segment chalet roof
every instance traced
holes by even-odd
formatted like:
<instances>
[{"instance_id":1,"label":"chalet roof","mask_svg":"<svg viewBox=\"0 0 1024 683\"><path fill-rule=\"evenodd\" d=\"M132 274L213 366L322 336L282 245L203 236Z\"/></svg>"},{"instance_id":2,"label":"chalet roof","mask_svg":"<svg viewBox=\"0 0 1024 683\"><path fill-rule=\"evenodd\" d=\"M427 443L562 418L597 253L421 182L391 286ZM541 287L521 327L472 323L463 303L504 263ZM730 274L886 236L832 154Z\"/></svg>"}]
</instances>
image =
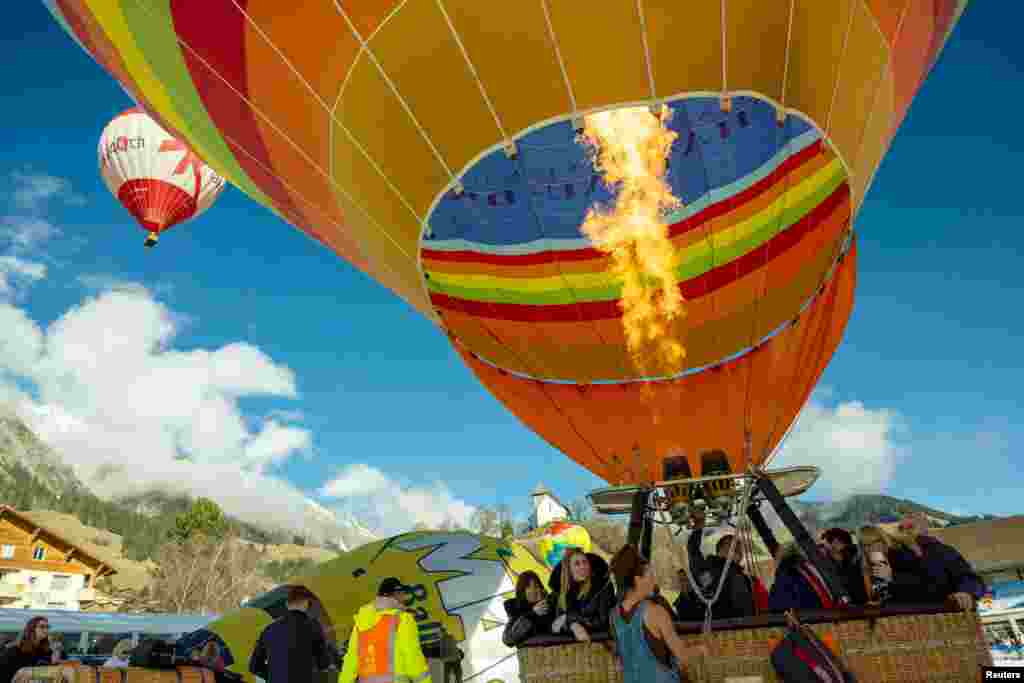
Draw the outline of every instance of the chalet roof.
<instances>
[{"instance_id":1,"label":"chalet roof","mask_svg":"<svg viewBox=\"0 0 1024 683\"><path fill-rule=\"evenodd\" d=\"M118 572L108 560L99 557L85 548L80 544L72 542L62 535L40 524L31 517L29 513L21 512L7 505L0 505L0 518L6 515L15 518L50 538L74 549L75 554L97 567L104 567L103 571L97 574L98 579L100 575L107 576Z\"/></svg>"},{"instance_id":2,"label":"chalet roof","mask_svg":"<svg viewBox=\"0 0 1024 683\"><path fill-rule=\"evenodd\" d=\"M988 520L942 528L929 529L928 533L943 542L954 547L979 571L986 571L994 568L1024 565L1024 515Z\"/></svg>"}]
</instances>

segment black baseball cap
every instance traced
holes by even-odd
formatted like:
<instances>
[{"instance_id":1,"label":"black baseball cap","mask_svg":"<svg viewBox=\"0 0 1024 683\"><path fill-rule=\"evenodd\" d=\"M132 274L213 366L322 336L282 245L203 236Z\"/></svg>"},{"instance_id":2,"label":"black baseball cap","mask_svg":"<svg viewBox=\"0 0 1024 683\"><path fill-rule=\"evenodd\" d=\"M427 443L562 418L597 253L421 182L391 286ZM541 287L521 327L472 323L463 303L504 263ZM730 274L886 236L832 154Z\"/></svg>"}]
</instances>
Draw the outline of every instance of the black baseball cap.
<instances>
[{"instance_id":1,"label":"black baseball cap","mask_svg":"<svg viewBox=\"0 0 1024 683\"><path fill-rule=\"evenodd\" d=\"M397 577L388 577L383 580L380 585L378 591L378 596L385 596L397 593L404 593L411 592L411 587L404 585Z\"/></svg>"}]
</instances>

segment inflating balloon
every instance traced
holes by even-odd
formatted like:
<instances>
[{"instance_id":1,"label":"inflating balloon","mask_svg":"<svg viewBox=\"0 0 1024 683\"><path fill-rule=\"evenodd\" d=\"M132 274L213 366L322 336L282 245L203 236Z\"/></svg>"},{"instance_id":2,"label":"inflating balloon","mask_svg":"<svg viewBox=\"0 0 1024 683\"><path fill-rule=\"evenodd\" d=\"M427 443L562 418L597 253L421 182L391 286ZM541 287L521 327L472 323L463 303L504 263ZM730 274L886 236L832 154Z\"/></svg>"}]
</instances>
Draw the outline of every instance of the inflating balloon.
<instances>
[{"instance_id":1,"label":"inflating balloon","mask_svg":"<svg viewBox=\"0 0 1024 683\"><path fill-rule=\"evenodd\" d=\"M472 680L514 683L519 680L515 650L504 645L501 638L507 617L502 603L513 596L518 574L532 569L546 585L551 573L521 545L465 532L415 532L367 544L318 566L314 573L288 580L287 584L249 602L243 609L223 616L187 640L186 647L197 647L214 637L232 663L229 669L246 675L249 658L261 630L284 611L288 586L303 585L317 597L311 614L322 623L329 642L347 643L356 610L374 599L382 579L393 576L414 589L408 609L414 611L424 649L429 652L442 638L450 639L465 654L461 662L462 679L438 678L434 680Z\"/></svg>"},{"instance_id":2,"label":"inflating balloon","mask_svg":"<svg viewBox=\"0 0 1024 683\"><path fill-rule=\"evenodd\" d=\"M160 233L175 225L196 217L208 209L224 189L225 180L196 156L182 141L171 136L141 109L132 108L115 117L105 128L100 137L98 152L100 170L104 181L110 191L125 207L148 233L145 246L154 247Z\"/></svg>"},{"instance_id":3,"label":"inflating balloon","mask_svg":"<svg viewBox=\"0 0 1024 683\"><path fill-rule=\"evenodd\" d=\"M410 0L282 3L269 0L124 0L45 0L58 21L149 112L236 186L389 287L446 332L465 362L493 394L540 436L601 478L617 485L721 472L703 457L712 448L724 452L727 473L765 464L788 431L839 344L852 309L856 267L852 225L878 167L913 99L967 4L965 0L643 0L504 2ZM656 209L614 202L648 196L580 144L588 138L600 145L646 144L647 179L665 198ZM644 138L628 128L608 137L600 112L628 110L634 125L647 126L655 115L665 130ZM596 205L646 225L623 236L618 219L580 231ZM648 350L671 363L647 363ZM632 108L649 107L648 120Z\"/></svg>"}]
</instances>

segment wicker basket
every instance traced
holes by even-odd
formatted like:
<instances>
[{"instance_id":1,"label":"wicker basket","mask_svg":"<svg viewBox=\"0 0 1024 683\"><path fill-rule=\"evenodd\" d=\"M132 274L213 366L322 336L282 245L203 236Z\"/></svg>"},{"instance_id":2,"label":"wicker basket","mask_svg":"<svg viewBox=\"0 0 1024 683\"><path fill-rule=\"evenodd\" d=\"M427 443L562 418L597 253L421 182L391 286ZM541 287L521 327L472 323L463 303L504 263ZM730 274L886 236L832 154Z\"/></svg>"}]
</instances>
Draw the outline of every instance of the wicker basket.
<instances>
[{"instance_id":1,"label":"wicker basket","mask_svg":"<svg viewBox=\"0 0 1024 683\"><path fill-rule=\"evenodd\" d=\"M121 669L117 668L97 667L78 664L65 664L57 666L37 667L32 668L31 681L52 681L56 683L214 683L215 674L207 668L181 666L174 670L157 670L132 667Z\"/></svg>"},{"instance_id":2,"label":"wicker basket","mask_svg":"<svg viewBox=\"0 0 1024 683\"><path fill-rule=\"evenodd\" d=\"M861 683L972 683L980 680L980 666L992 663L989 650L976 614L960 613L909 614L809 624L810 628L834 648ZM785 634L783 626L758 626L715 631L707 635L681 634L687 644L705 643L710 655L685 664L686 673L691 683L727 683L731 678L752 677L765 683L781 683L770 662L770 652ZM518 650L521 683L622 683L622 673L617 669L608 642L572 643L523 647Z\"/></svg>"}]
</instances>

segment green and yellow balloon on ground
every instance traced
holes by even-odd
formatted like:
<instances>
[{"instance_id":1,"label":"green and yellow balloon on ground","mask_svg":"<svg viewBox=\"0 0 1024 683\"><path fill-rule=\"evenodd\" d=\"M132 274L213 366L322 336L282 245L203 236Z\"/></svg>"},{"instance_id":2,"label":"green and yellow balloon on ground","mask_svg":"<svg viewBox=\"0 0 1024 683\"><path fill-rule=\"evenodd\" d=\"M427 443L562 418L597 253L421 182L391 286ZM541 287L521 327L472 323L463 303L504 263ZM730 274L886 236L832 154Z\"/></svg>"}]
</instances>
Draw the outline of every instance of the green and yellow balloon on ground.
<instances>
[{"instance_id":1,"label":"green and yellow balloon on ground","mask_svg":"<svg viewBox=\"0 0 1024 683\"><path fill-rule=\"evenodd\" d=\"M346 644L352 627L352 619L359 607L373 600L381 580L392 575L414 588L413 602L408 606L415 614L423 640L431 640L443 632L452 638L463 652L462 671L464 681L515 683L519 679L516 652L503 644L501 636L506 620L503 602L513 596L518 575L531 569L547 584L551 571L522 544L465 532L420 532L404 534L365 545L321 565L311 574L295 578L266 595L248 602L249 606L212 622L206 630L218 636L230 653L230 669L253 679L247 671L249 657L260 632L283 607L287 586L302 585L313 591L319 602L313 609L321 618L331 640Z\"/></svg>"}]
</instances>

